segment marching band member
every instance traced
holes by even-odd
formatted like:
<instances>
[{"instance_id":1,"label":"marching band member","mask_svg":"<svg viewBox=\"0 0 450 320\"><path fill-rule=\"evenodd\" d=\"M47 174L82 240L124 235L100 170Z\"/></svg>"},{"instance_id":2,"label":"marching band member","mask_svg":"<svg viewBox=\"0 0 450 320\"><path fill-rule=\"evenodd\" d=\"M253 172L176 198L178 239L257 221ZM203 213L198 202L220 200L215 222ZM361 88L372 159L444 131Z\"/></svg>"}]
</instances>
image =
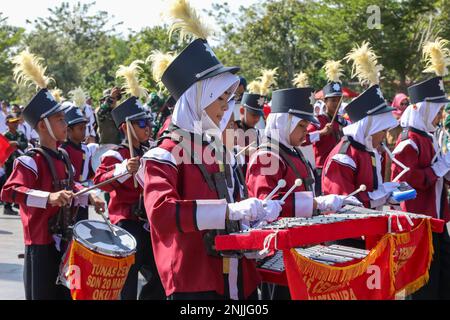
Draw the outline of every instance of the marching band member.
<instances>
[{"instance_id":1,"label":"marching band member","mask_svg":"<svg viewBox=\"0 0 450 320\"><path fill-rule=\"evenodd\" d=\"M67 141L62 144L61 148L65 149L68 154L73 167L74 167L74 181L85 184L94 176L94 172L91 163L92 154L94 153L95 149L83 142L86 140L86 127L89 121L83 114L79 106L84 105L85 101L83 89L79 88L73 91L72 90L75 105L67 104L67 108L65 111L65 117L68 127ZM88 208L79 208L77 216L77 221L88 220Z\"/></svg>"},{"instance_id":2,"label":"marching band member","mask_svg":"<svg viewBox=\"0 0 450 320\"><path fill-rule=\"evenodd\" d=\"M321 185L320 181L325 161L331 151L341 139L343 135L342 130L348 123L343 117L338 114L339 110L343 98L342 85L340 79L342 72L342 68L339 61L327 61L324 67L326 72L329 83L323 88L324 100L325 104L323 112L316 116L320 124L312 123L307 127L308 133L304 145L312 144L313 146L316 163L316 190L317 194L321 194Z\"/></svg>"},{"instance_id":3,"label":"marching band member","mask_svg":"<svg viewBox=\"0 0 450 320\"><path fill-rule=\"evenodd\" d=\"M366 191L360 192L355 196L368 208L376 208L385 204L389 199L392 192L399 184L391 183L383 183L381 157L379 149L388 129L397 126L397 122L392 114L393 108L388 107L378 84L378 73L381 67L377 65L377 58L375 54L370 48L368 43L364 43L361 47L353 49L347 57L348 60L354 60L354 72L363 84L368 83L372 86L346 106L345 111L349 116L352 123L343 129L344 136L339 144L332 150L325 163L322 178L322 185L324 194L340 194L347 195L355 191L362 185L366 185Z\"/></svg>"},{"instance_id":4,"label":"marching band member","mask_svg":"<svg viewBox=\"0 0 450 320\"><path fill-rule=\"evenodd\" d=\"M141 70L138 65L139 61L134 61L129 67L121 66L116 76L125 78L127 91L131 96L112 111L112 117L117 128L127 137L122 144L115 149L106 152L103 156L94 178L94 183L98 184L125 173L129 173L114 182L99 188L110 194L109 209L109 215L111 222L128 231L135 237L137 244L135 263L131 268L121 294L121 300L136 300L138 285L138 272L150 271L151 275L141 292L139 299L164 299L164 295L154 261L152 248L146 220L145 208L143 203L142 188L135 182L134 175L139 167L139 159L147 149L145 145L151 136L152 117L143 107L139 99L147 93L139 84L138 74Z\"/></svg>"},{"instance_id":5,"label":"marching band member","mask_svg":"<svg viewBox=\"0 0 450 320\"><path fill-rule=\"evenodd\" d=\"M171 6L171 17L180 24L187 24L198 38L192 42L166 67L161 80L177 102L172 119L173 127L171 133L159 141L159 145L145 154L138 177L144 185L144 198L151 229L152 239L156 262L167 296L172 300L201 299L257 299L257 286L260 281L253 261L236 256L225 257L214 251L214 235L232 230L238 230L243 222L263 219L267 213L262 201L253 198L241 201L235 187L238 182L231 173L230 162L222 158L223 146L220 136L233 111L234 95L240 79L234 75L239 67L226 67L221 64L205 39L208 35L195 14L189 18L189 22L177 16L175 12L194 12L186 1L178 0ZM272 211L280 210L276 202L267 202ZM175 23L171 31L177 28Z\"/></svg>"},{"instance_id":6,"label":"marching band member","mask_svg":"<svg viewBox=\"0 0 450 320\"><path fill-rule=\"evenodd\" d=\"M39 133L41 147L17 159L11 176L4 186L1 195L2 200L19 204L21 217L24 229L25 247L24 278L26 300L70 299L70 291L60 285L55 285L63 252L60 240L67 240L69 226L56 224L60 215L72 214L63 208L69 206L74 199L74 205L86 206L88 196L73 199L74 191L80 191L81 187L73 184L73 170L67 154L63 149L58 149L56 143L66 141L67 127L62 106L57 103L46 87L50 79L44 75L45 68L41 65L40 60L26 50L14 58L15 67L14 72L19 83L35 82L40 90L23 110L23 116L26 122ZM43 177L52 177L44 180Z\"/></svg>"},{"instance_id":7,"label":"marching band member","mask_svg":"<svg viewBox=\"0 0 450 320\"><path fill-rule=\"evenodd\" d=\"M311 123L319 123L313 114L314 92L312 88L296 88L274 91L272 98L272 110L267 120L267 125L265 131L268 140L267 144L263 143L252 157L250 161L246 179L249 195L261 199L265 199L277 185L280 179L284 179L287 183L285 188L281 189L276 197L280 197L294 185L296 179L302 179L303 183L286 199L280 216L287 217L310 217L319 210L324 211L337 211L345 204L361 204L354 197L344 200L343 196L332 195L321 197L314 197L314 177L311 165L298 147L304 142L307 134L306 128Z\"/></svg>"},{"instance_id":8,"label":"marching band member","mask_svg":"<svg viewBox=\"0 0 450 320\"><path fill-rule=\"evenodd\" d=\"M438 142L434 134L442 118L442 112L446 104L450 102L446 97L442 76L447 74L444 50L447 41L438 39L434 42L430 42L424 45L424 52L430 61L426 72L435 71L438 76L414 85L408 88L412 104L407 109L401 119L401 125L404 129L398 140L397 145L393 152L394 157L411 169L399 179L405 181L417 191L417 198L400 204L403 211L425 214L437 218L442 219L446 222L450 222L450 213L445 182L450 180L450 153L440 154ZM447 228L442 234L433 234L433 243L435 252L430 270L430 280L428 284L415 294L413 294L413 299L450 299L450 237ZM394 162L392 166L392 177L396 176L403 170ZM442 60L434 60L430 58L436 52L441 53Z\"/></svg>"},{"instance_id":9,"label":"marching band member","mask_svg":"<svg viewBox=\"0 0 450 320\"><path fill-rule=\"evenodd\" d=\"M265 132L268 140L267 144L263 143L250 160L246 179L249 195L261 199L265 199L277 185L280 179L286 180L286 186L280 190L276 197L282 197L286 191L292 187L297 179L302 179L302 185L297 187L291 195L285 199L281 215L285 217L311 217L320 210L329 211L337 211L345 204L361 205L354 197L344 201L344 197L333 195L315 198L313 169L299 148L305 139L307 134L307 126L311 123L318 123L313 113L314 93L313 88L295 88L275 91L272 96L272 110L268 117ZM276 285L273 289L272 299L291 299L287 289ZM268 285L264 283L262 287L263 300L270 298ZM278 216L271 216L269 221L277 220Z\"/></svg>"},{"instance_id":10,"label":"marching band member","mask_svg":"<svg viewBox=\"0 0 450 320\"><path fill-rule=\"evenodd\" d=\"M237 151L247 149L238 159L243 169L245 175L249 159L249 156L258 146L261 142L261 137L259 131L256 126L260 120L264 115L263 109L267 99L266 97L269 92L270 87L275 84L276 73L276 69L272 70L262 70L262 76L260 77L260 81L252 81L248 86L251 93L244 93L241 101L240 112L240 120L236 121L237 129L237 142L238 146Z\"/></svg>"}]
</instances>

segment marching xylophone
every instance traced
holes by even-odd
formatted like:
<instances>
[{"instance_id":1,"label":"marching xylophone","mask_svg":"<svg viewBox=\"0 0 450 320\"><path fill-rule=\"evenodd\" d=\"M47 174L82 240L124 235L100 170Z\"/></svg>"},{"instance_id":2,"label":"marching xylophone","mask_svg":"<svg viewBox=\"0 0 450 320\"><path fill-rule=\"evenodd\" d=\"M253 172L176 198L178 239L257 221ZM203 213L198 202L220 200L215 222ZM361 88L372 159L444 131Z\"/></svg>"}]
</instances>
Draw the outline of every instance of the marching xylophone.
<instances>
[{"instance_id":1,"label":"marching xylophone","mask_svg":"<svg viewBox=\"0 0 450 320\"><path fill-rule=\"evenodd\" d=\"M215 240L217 251L225 250L258 251L262 254L274 251L273 255L258 262L258 269L264 282L287 286L287 280L284 268L283 254L282 250L287 250L293 248L300 254L311 260L327 265L343 267L366 257L370 251L337 245L317 245L343 239L382 236L387 233L396 232L410 231L424 219L430 219L432 231L438 233L444 232L444 221L432 218L428 216L408 213L391 210L379 211L353 206L346 206L338 213L307 218L282 218L272 223L257 227L233 234L218 236Z\"/></svg>"},{"instance_id":2,"label":"marching xylophone","mask_svg":"<svg viewBox=\"0 0 450 320\"><path fill-rule=\"evenodd\" d=\"M282 218L272 223L256 228L251 228L238 233L217 236L215 240L216 250L221 251L235 250L252 251L265 249L270 250L283 250L333 241L352 238L358 238L364 236L378 236L393 232L401 232L410 230L423 219L431 219L432 232L443 233L444 221L427 216L390 210L384 211L378 211L360 207L346 206L338 213L326 215L321 215L310 218Z\"/></svg>"}]
</instances>

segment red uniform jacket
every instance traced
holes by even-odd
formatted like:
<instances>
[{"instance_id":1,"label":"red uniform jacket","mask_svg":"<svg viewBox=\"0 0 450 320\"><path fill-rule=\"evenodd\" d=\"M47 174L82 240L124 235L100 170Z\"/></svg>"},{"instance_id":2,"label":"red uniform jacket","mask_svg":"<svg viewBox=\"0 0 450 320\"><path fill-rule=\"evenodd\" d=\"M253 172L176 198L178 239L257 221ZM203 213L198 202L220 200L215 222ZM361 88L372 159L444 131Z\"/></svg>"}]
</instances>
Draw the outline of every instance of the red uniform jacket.
<instances>
[{"instance_id":1,"label":"red uniform jacket","mask_svg":"<svg viewBox=\"0 0 450 320\"><path fill-rule=\"evenodd\" d=\"M32 156L25 155L16 159L14 166L13 172L4 186L1 193L1 200L6 202L19 204L20 208L20 214L23 226L23 230L25 245L48 245L54 243L53 237L48 230L48 221L59 212L59 207L53 207L47 204L48 197L49 193L54 192L52 178L49 167L44 157L41 154L37 153ZM57 175L62 180L68 179L68 175L66 166L61 154L46 148L41 148L49 153L53 160ZM82 189L80 185L76 185L73 191L78 191Z\"/></svg>"},{"instance_id":2,"label":"red uniform jacket","mask_svg":"<svg viewBox=\"0 0 450 320\"><path fill-rule=\"evenodd\" d=\"M250 197L256 197L260 199L265 199L276 187L280 179L284 179L287 183L285 188L281 189L273 199L281 199L284 194L293 186L297 177L294 171L282 157L275 150L259 149L251 158L247 172L246 179ZM299 194L293 193L286 198L280 217L295 217L296 213L305 212L311 216L313 210L312 205L313 191L308 195L304 194L301 198ZM281 144L278 145L284 151L295 166L301 176L301 179L305 182L308 176L308 170L312 173L309 164L304 163L296 152L287 148ZM303 192L307 190L304 182L302 185L294 190L296 192ZM305 214L298 214L298 216L305 216ZM315 190L312 186L310 190Z\"/></svg>"},{"instance_id":3,"label":"red uniform jacket","mask_svg":"<svg viewBox=\"0 0 450 320\"><path fill-rule=\"evenodd\" d=\"M376 172L376 164L374 156L372 152L368 152L364 146L351 139L350 137L344 137L341 141L331 152L326 160L324 170L322 174L322 190L325 195L331 194L344 195L348 195L358 189L363 183L368 189L364 192L359 192L356 196L363 204L367 208L371 208L371 201L368 192L372 192L378 188L378 176ZM351 142L345 154L340 154L341 149L347 138ZM379 181L380 185L384 181Z\"/></svg>"},{"instance_id":4,"label":"red uniform jacket","mask_svg":"<svg viewBox=\"0 0 450 320\"><path fill-rule=\"evenodd\" d=\"M116 224L122 220L138 220L138 217L132 213L132 206L138 203L143 190L139 184L136 189L131 175L125 175L125 176L115 181L100 188L102 190L110 194L110 200L108 206L108 210L110 219L113 224ZM100 166L97 170L93 180L94 184L98 184L127 172L125 160L130 158L129 148L124 146L119 146L117 149L108 151L103 155ZM136 155L142 154L143 151L135 150Z\"/></svg>"},{"instance_id":5,"label":"red uniform jacket","mask_svg":"<svg viewBox=\"0 0 450 320\"><path fill-rule=\"evenodd\" d=\"M77 182L85 182L94 175L91 164L91 159L92 155L87 145L83 143L78 145L69 140L68 141L61 146L61 147L65 149L69 155L70 159L75 171L74 176L74 180Z\"/></svg>"},{"instance_id":6,"label":"red uniform jacket","mask_svg":"<svg viewBox=\"0 0 450 320\"><path fill-rule=\"evenodd\" d=\"M217 192L210 189L197 165L191 163L183 149L170 139L165 139L158 147L150 150L143 158L147 160L142 170L142 181L145 181L144 192L145 205L151 228L151 235L156 264L167 295L184 292L186 293L214 291L221 295L225 294L224 279L224 258L208 256L203 238L207 229L220 229L217 224L225 225L225 215L227 204L224 200L218 200ZM238 281L236 285L239 289L239 298L247 297L255 291L260 279L253 261L243 258L230 267L229 278L233 277ZM219 172L219 166L213 161L209 162L202 160L209 173ZM208 146L197 145L196 153L201 154Z\"/></svg>"},{"instance_id":7,"label":"red uniform jacket","mask_svg":"<svg viewBox=\"0 0 450 320\"><path fill-rule=\"evenodd\" d=\"M333 131L328 135L319 137L320 140L318 140L319 131L323 129L331 120L327 115L322 114L316 117L320 121L320 125L316 125L312 123L308 126L307 130L308 132L305 143L302 145L308 145L312 144L313 146L316 162L316 168L323 168L327 157L333 149L339 142L343 135L342 132L342 125L338 121L342 122L346 121L341 117L337 116L332 126Z\"/></svg>"},{"instance_id":8,"label":"red uniform jacket","mask_svg":"<svg viewBox=\"0 0 450 320\"><path fill-rule=\"evenodd\" d=\"M405 181L418 192L415 199L400 203L403 211L428 215L437 218L437 211L436 200L440 201L440 218L447 222L450 221L450 214L446 188L445 183L441 193L439 195L435 189L438 178L431 167L433 158L435 155L432 138L427 133L411 128L403 141L401 135L399 136L396 147L394 151L395 158L406 166L411 170L401 177L399 181ZM392 163L392 178L398 175L403 169L394 162Z\"/></svg>"}]
</instances>

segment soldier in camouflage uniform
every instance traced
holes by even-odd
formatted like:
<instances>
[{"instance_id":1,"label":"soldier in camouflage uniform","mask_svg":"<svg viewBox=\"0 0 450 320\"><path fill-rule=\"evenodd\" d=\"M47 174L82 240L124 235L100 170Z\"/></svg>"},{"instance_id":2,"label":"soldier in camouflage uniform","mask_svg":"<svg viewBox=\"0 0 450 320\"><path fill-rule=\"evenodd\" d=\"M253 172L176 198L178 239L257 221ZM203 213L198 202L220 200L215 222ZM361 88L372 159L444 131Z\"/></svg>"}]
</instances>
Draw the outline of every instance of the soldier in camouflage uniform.
<instances>
[{"instance_id":1,"label":"soldier in camouflage uniform","mask_svg":"<svg viewBox=\"0 0 450 320\"><path fill-rule=\"evenodd\" d=\"M16 114L11 114L6 117L6 123L8 130L4 135L10 142L10 143L15 149L15 150L4 164L5 172L5 179L8 179L12 172L15 159L22 155L25 151L28 146L28 141L24 133L18 130L18 126L20 121L20 117ZM5 203L4 210L4 214L9 215L18 215L18 212L14 211L10 203Z\"/></svg>"}]
</instances>

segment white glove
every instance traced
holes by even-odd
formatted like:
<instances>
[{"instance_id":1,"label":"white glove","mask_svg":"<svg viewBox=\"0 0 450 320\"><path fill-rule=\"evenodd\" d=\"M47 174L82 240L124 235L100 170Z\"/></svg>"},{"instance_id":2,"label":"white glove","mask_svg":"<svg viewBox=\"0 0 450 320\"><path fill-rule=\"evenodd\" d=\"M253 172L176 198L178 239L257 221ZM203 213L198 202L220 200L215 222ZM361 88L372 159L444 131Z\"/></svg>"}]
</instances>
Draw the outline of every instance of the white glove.
<instances>
[{"instance_id":1,"label":"white glove","mask_svg":"<svg viewBox=\"0 0 450 320\"><path fill-rule=\"evenodd\" d=\"M263 203L264 209L266 213L263 219L268 222L272 222L276 220L279 216L282 210L282 206L284 202L276 200L264 200Z\"/></svg>"},{"instance_id":2,"label":"white glove","mask_svg":"<svg viewBox=\"0 0 450 320\"><path fill-rule=\"evenodd\" d=\"M450 152L449 152L443 156L441 156L437 162L436 162L431 166L434 172L438 177L442 177L446 175L449 172L450 168Z\"/></svg>"},{"instance_id":3,"label":"white glove","mask_svg":"<svg viewBox=\"0 0 450 320\"><path fill-rule=\"evenodd\" d=\"M236 221L243 220L250 221L261 220L267 214L263 206L263 201L256 198L251 198L240 202L232 203L228 204L229 214L229 220Z\"/></svg>"},{"instance_id":4,"label":"white glove","mask_svg":"<svg viewBox=\"0 0 450 320\"><path fill-rule=\"evenodd\" d=\"M332 195L327 195L325 196L321 196L314 198L317 204L317 208L321 211L330 212L336 212L342 208L343 206L348 205L362 206L362 203L358 199L353 196L344 199L348 196Z\"/></svg>"}]
</instances>

